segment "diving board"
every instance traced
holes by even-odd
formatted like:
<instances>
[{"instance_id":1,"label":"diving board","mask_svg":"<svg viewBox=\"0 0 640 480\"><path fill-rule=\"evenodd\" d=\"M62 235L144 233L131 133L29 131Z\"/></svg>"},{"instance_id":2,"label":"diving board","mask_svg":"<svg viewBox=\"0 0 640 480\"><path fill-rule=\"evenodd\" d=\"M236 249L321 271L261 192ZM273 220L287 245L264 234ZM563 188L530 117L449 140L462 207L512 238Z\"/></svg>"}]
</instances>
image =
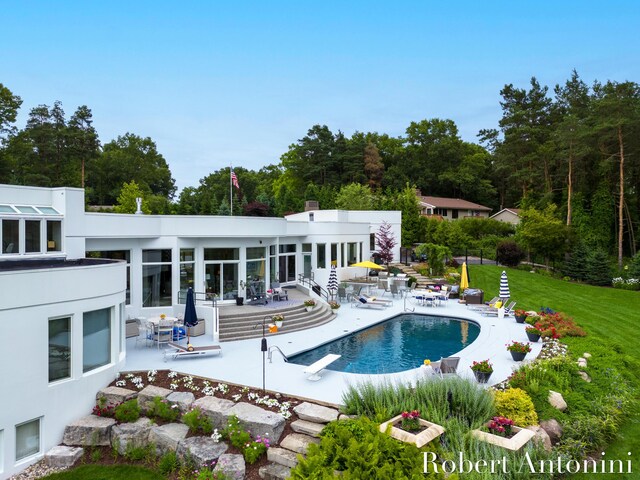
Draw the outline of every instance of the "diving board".
<instances>
[{"instance_id":1,"label":"diving board","mask_svg":"<svg viewBox=\"0 0 640 480\"><path fill-rule=\"evenodd\" d=\"M329 365L340 358L342 356L338 354L329 354L305 368L304 373L311 374L308 378L308 380L315 381L319 380L322 378L319 374L319 372L326 368Z\"/></svg>"}]
</instances>

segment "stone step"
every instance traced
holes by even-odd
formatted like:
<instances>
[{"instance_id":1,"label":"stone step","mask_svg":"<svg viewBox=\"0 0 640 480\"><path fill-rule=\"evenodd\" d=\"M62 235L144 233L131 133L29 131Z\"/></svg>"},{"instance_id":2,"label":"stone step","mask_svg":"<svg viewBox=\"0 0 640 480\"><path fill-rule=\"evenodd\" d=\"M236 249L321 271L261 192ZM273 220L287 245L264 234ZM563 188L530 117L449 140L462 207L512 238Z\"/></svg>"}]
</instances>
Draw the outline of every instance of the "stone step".
<instances>
[{"instance_id":1,"label":"stone step","mask_svg":"<svg viewBox=\"0 0 640 480\"><path fill-rule=\"evenodd\" d=\"M216 465L213 470L214 474L217 472L223 473L227 479L234 480L244 480L245 476L246 466L244 458L242 454L225 454L221 454Z\"/></svg>"},{"instance_id":2,"label":"stone step","mask_svg":"<svg viewBox=\"0 0 640 480\"><path fill-rule=\"evenodd\" d=\"M321 423L328 423L338 419L339 411L333 408L323 406L308 402L304 402L293 409L300 419L310 422Z\"/></svg>"},{"instance_id":3,"label":"stone step","mask_svg":"<svg viewBox=\"0 0 640 480\"><path fill-rule=\"evenodd\" d=\"M267 451L267 457L268 461L285 466L290 468L294 468L298 464L297 453L293 452L293 451L278 447L270 447Z\"/></svg>"},{"instance_id":4,"label":"stone step","mask_svg":"<svg viewBox=\"0 0 640 480\"><path fill-rule=\"evenodd\" d=\"M171 451L176 451L180 442L184 440L189 431L189 427L187 425L179 423L170 423L160 426L152 427L149 433L149 442L154 444L156 447L156 453L159 455L163 455Z\"/></svg>"},{"instance_id":5,"label":"stone step","mask_svg":"<svg viewBox=\"0 0 640 480\"><path fill-rule=\"evenodd\" d=\"M138 392L129 389L118 387L112 386L101 389L96 395L96 401L98 402L102 401L106 405L110 404L115 405L122 403L138 396Z\"/></svg>"},{"instance_id":6,"label":"stone step","mask_svg":"<svg viewBox=\"0 0 640 480\"><path fill-rule=\"evenodd\" d=\"M165 388L152 385L148 385L138 393L138 404L142 412L146 412L150 408L153 406L153 400L155 397L159 397L163 399L167 398L173 391Z\"/></svg>"},{"instance_id":7,"label":"stone step","mask_svg":"<svg viewBox=\"0 0 640 480\"><path fill-rule=\"evenodd\" d=\"M230 329L238 327L246 327L248 326L252 328L257 324L262 324L263 320L267 323L271 323L271 315L264 315L259 317L245 317L237 319L221 319L220 324L220 329ZM297 322L319 318L331 312L329 308L325 307L321 308L317 308L309 312L303 311L294 313L294 314L285 315L284 325Z\"/></svg>"},{"instance_id":8,"label":"stone step","mask_svg":"<svg viewBox=\"0 0 640 480\"><path fill-rule=\"evenodd\" d=\"M291 423L291 427L294 432L304 434L315 437L319 437L321 432L324 428L324 424L321 424L304 420L297 420Z\"/></svg>"},{"instance_id":9,"label":"stone step","mask_svg":"<svg viewBox=\"0 0 640 480\"><path fill-rule=\"evenodd\" d=\"M184 461L187 460L194 462L199 468L209 465L216 460L227 451L228 445L223 442L215 442L210 436L195 436L181 440L178 444L176 451L177 457Z\"/></svg>"},{"instance_id":10,"label":"stone step","mask_svg":"<svg viewBox=\"0 0 640 480\"><path fill-rule=\"evenodd\" d=\"M303 304L299 304L281 308L263 308L263 312L255 312L255 311L248 313L244 312L234 313L226 313L224 307L220 308L219 313L220 319L232 319L255 318L262 319L265 315L281 313L285 315L288 313L301 312L306 310Z\"/></svg>"},{"instance_id":11,"label":"stone step","mask_svg":"<svg viewBox=\"0 0 640 480\"><path fill-rule=\"evenodd\" d=\"M114 426L111 431L111 444L113 448L117 450L120 454L124 455L129 448L135 448L147 446L152 425L150 418L142 417L135 422L131 423L124 423Z\"/></svg>"},{"instance_id":12,"label":"stone step","mask_svg":"<svg viewBox=\"0 0 640 480\"><path fill-rule=\"evenodd\" d=\"M71 446L110 446L111 430L116 423L115 419L95 416L96 415L88 415L72 422L65 427L63 438L63 444Z\"/></svg>"},{"instance_id":13,"label":"stone step","mask_svg":"<svg viewBox=\"0 0 640 480\"><path fill-rule=\"evenodd\" d=\"M291 433L284 438L280 443L280 447L298 453L305 455L307 452L309 445L313 443L318 444L320 443L320 439L316 438L306 435L298 433Z\"/></svg>"},{"instance_id":14,"label":"stone step","mask_svg":"<svg viewBox=\"0 0 640 480\"><path fill-rule=\"evenodd\" d=\"M289 323L288 325L285 319L285 325L275 334L266 333L267 337L281 333L286 333L303 330L316 327L327 323L333 320L335 317L332 313L328 313L324 317L314 320L297 323ZM220 330L220 342L228 341L241 340L253 338L262 338L262 329L260 328L253 329L253 326L241 330L225 331L222 327Z\"/></svg>"},{"instance_id":15,"label":"stone step","mask_svg":"<svg viewBox=\"0 0 640 480\"><path fill-rule=\"evenodd\" d=\"M68 468L74 465L82 456L84 452L84 449L80 447L60 446L52 447L45 455L45 462L48 466L56 468Z\"/></svg>"},{"instance_id":16,"label":"stone step","mask_svg":"<svg viewBox=\"0 0 640 480\"><path fill-rule=\"evenodd\" d=\"M282 465L278 464L270 464L259 468L259 475L261 479L268 480L285 480L289 478L291 473L291 469Z\"/></svg>"}]
</instances>

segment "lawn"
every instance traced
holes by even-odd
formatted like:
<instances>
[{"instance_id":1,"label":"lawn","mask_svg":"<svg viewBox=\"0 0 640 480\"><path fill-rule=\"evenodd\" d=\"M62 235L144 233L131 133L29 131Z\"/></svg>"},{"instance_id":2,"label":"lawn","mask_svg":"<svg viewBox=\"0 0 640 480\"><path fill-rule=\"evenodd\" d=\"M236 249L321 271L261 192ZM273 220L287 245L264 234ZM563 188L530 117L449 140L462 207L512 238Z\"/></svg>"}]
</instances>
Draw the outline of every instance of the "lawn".
<instances>
[{"instance_id":1,"label":"lawn","mask_svg":"<svg viewBox=\"0 0 640 480\"><path fill-rule=\"evenodd\" d=\"M611 356L606 360L612 362L632 383L636 389L640 388L640 381L636 373L640 370L640 362L638 358L638 322L640 315L640 292L628 291L573 283L526 271L493 266L484 266L472 265L470 269L470 285L474 288L482 288L485 292L485 298L490 298L498 294L500 274L503 269L507 271L512 299L517 301L517 308L537 310L544 306L570 314L588 333L588 337L562 339L570 346L570 353L580 357L582 352L598 350ZM640 413L636 412L622 428L618 439L607 448L607 458L627 459L627 452L632 452L634 459L640 449Z\"/></svg>"},{"instance_id":2,"label":"lawn","mask_svg":"<svg viewBox=\"0 0 640 480\"><path fill-rule=\"evenodd\" d=\"M48 480L85 480L89 479L96 480L166 480L166 476L160 474L154 471L143 467L130 465L83 465L71 470L57 473L44 477Z\"/></svg>"}]
</instances>

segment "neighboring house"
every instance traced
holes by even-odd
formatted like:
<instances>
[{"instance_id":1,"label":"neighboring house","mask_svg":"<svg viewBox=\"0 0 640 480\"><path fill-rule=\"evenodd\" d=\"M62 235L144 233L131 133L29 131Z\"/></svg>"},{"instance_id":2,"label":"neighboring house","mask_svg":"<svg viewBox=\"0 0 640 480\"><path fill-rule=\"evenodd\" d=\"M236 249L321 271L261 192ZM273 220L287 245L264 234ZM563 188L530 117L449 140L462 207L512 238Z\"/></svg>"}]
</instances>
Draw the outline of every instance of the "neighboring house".
<instances>
[{"instance_id":1,"label":"neighboring house","mask_svg":"<svg viewBox=\"0 0 640 480\"><path fill-rule=\"evenodd\" d=\"M268 289L271 282L294 285L300 276L310 277L323 286L327 283L331 265L336 264L339 279L349 278L362 271L349 265L370 258L375 250L374 234L386 220L399 240L401 229L401 211L360 211L320 210L290 215L284 218L209 216L142 215L85 212L84 190L72 188L46 188L0 185L0 323L5 341L0 353L0 376L3 380L3 407L0 411L0 479L9 477L43 457L44 453L61 441L65 424L91 409L97 391L111 382L122 368L126 358L125 322L128 317L152 317L165 313L173 316L184 308L178 300L188 287L217 296L219 303L235 303L235 296L247 295L247 283ZM205 332L217 341L219 325L218 309L210 303L197 306L198 317L205 320ZM399 245L393 253L399 259Z\"/></svg>"},{"instance_id":2,"label":"neighboring house","mask_svg":"<svg viewBox=\"0 0 640 480\"><path fill-rule=\"evenodd\" d=\"M521 209L513 208L504 208L497 213L488 218L500 221L510 223L517 226L520 222L520 213Z\"/></svg>"},{"instance_id":3,"label":"neighboring house","mask_svg":"<svg viewBox=\"0 0 640 480\"><path fill-rule=\"evenodd\" d=\"M422 215L432 217L440 218L446 220L454 220L462 218L474 217L479 218L488 218L491 211L491 208L471 202L465 200L452 198L427 196L422 196L418 191L418 199Z\"/></svg>"}]
</instances>

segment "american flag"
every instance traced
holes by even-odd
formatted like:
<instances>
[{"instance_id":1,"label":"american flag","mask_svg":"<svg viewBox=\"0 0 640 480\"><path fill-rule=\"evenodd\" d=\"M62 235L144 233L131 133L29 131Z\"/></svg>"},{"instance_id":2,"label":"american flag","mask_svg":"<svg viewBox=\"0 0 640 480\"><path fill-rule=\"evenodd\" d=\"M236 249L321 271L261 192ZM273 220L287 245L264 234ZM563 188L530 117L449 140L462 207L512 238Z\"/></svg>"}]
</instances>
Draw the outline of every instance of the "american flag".
<instances>
[{"instance_id":1,"label":"american flag","mask_svg":"<svg viewBox=\"0 0 640 480\"><path fill-rule=\"evenodd\" d=\"M234 171L232 169L231 171L231 179L233 186L234 186L238 189L240 188L239 185L237 177Z\"/></svg>"}]
</instances>

